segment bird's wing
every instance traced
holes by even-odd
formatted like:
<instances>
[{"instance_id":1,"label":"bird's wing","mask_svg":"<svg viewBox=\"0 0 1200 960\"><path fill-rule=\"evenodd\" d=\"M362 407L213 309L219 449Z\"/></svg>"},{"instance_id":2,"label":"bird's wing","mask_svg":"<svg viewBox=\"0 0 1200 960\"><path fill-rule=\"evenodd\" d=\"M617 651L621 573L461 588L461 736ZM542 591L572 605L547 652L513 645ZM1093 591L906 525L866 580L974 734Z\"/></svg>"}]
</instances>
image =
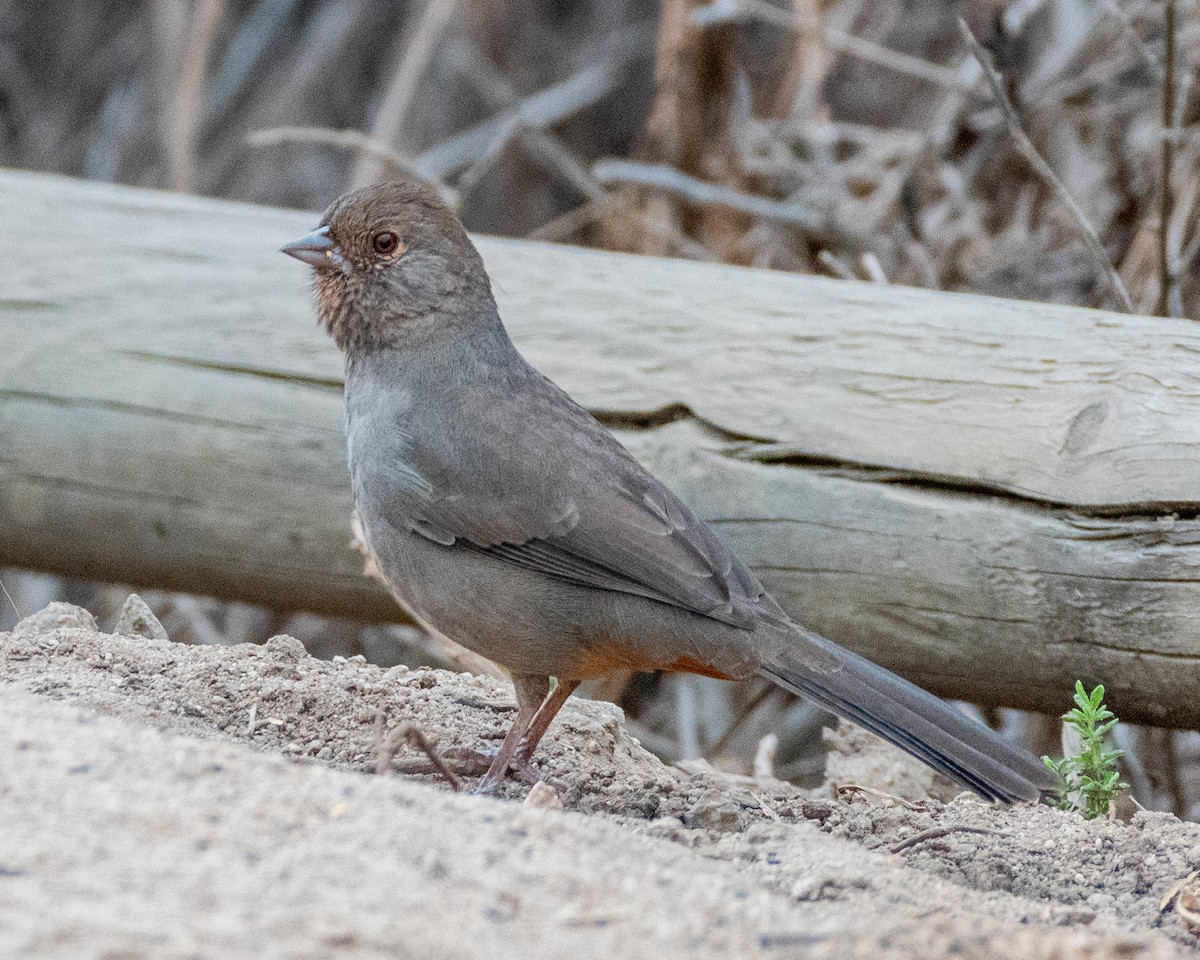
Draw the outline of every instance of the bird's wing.
<instances>
[{"instance_id":1,"label":"bird's wing","mask_svg":"<svg viewBox=\"0 0 1200 960\"><path fill-rule=\"evenodd\" d=\"M386 478L387 495L370 499L389 503L385 519L441 544L476 549L505 562L577 585L644 596L742 627L751 627L766 592L753 575L675 495L639 465L604 427L546 380L535 397L523 397L524 418L497 416L492 424L482 423L474 450L463 436L406 444L403 464L392 463ZM486 421L487 409L477 411Z\"/></svg>"}]
</instances>

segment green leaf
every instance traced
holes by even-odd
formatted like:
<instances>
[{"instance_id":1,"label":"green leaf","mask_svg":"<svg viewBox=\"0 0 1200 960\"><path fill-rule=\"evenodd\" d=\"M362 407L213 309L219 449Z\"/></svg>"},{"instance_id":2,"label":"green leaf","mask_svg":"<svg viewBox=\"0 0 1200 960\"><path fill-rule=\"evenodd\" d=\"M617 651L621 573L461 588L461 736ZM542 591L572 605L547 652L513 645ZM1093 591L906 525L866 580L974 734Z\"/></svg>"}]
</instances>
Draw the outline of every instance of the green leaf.
<instances>
[{"instance_id":1,"label":"green leaf","mask_svg":"<svg viewBox=\"0 0 1200 960\"><path fill-rule=\"evenodd\" d=\"M1120 778L1116 762L1124 751L1104 749L1104 739L1118 723L1116 716L1103 702L1104 686L1100 683L1089 693L1080 681L1076 680L1073 699L1076 706L1066 712L1061 719L1077 731L1081 741L1079 753L1056 761L1044 756L1043 762L1056 773L1062 783L1050 804L1065 810L1079 810L1089 819L1106 814L1117 792L1129 788ZM1072 794L1081 797L1082 807L1071 799Z\"/></svg>"}]
</instances>

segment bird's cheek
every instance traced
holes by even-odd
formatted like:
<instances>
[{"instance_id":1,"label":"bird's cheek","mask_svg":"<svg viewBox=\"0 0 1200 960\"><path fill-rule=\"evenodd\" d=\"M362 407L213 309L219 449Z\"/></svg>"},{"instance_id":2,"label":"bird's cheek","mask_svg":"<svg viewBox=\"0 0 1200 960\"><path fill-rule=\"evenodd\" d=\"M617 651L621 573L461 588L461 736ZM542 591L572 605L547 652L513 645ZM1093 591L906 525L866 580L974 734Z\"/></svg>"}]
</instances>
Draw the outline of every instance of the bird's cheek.
<instances>
[{"instance_id":1,"label":"bird's cheek","mask_svg":"<svg viewBox=\"0 0 1200 960\"><path fill-rule=\"evenodd\" d=\"M322 319L337 313L347 294L347 286L346 277L338 272L323 270L315 273L314 284L319 313Z\"/></svg>"}]
</instances>

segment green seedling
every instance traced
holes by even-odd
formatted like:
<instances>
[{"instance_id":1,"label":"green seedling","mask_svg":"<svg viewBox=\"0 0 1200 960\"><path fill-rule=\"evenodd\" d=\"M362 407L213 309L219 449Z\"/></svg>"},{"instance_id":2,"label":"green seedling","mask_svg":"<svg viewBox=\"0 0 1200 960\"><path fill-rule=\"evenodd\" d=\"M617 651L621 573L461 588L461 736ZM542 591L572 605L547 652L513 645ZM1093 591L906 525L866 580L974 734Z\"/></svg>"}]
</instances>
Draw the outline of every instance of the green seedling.
<instances>
[{"instance_id":1,"label":"green seedling","mask_svg":"<svg viewBox=\"0 0 1200 960\"><path fill-rule=\"evenodd\" d=\"M1043 756L1044 763L1061 778L1062 783L1057 796L1050 801L1052 805L1064 810L1081 812L1087 820L1108 814L1117 794L1129 786L1120 777L1116 762L1124 753L1120 750L1104 750L1104 738L1119 721L1103 703L1104 687L1099 684L1089 695L1081 682L1076 681L1074 699L1076 706L1061 718L1079 735L1079 753L1055 761Z\"/></svg>"}]
</instances>

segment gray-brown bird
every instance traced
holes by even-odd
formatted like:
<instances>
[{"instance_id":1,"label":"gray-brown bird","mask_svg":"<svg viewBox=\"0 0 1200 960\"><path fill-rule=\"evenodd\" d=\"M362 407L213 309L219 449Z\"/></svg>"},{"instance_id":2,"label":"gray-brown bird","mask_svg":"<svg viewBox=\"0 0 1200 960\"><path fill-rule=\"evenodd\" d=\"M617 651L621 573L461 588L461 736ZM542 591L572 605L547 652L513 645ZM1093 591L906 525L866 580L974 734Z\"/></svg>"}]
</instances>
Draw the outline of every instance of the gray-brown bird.
<instances>
[{"instance_id":1,"label":"gray-brown bird","mask_svg":"<svg viewBox=\"0 0 1200 960\"><path fill-rule=\"evenodd\" d=\"M1055 782L1042 763L929 693L794 623L709 527L630 455L609 431L522 357L502 325L481 258L457 217L426 186L392 183L354 191L330 205L317 230L282 249L314 268L318 318L345 354L346 425L353 495L367 543L394 592L425 623L510 670L519 703L514 722L478 789L495 792L513 762L528 762L554 716L581 681L621 669L686 671L732 680L765 677L874 732L988 799L1007 801L1033 799Z\"/></svg>"}]
</instances>

